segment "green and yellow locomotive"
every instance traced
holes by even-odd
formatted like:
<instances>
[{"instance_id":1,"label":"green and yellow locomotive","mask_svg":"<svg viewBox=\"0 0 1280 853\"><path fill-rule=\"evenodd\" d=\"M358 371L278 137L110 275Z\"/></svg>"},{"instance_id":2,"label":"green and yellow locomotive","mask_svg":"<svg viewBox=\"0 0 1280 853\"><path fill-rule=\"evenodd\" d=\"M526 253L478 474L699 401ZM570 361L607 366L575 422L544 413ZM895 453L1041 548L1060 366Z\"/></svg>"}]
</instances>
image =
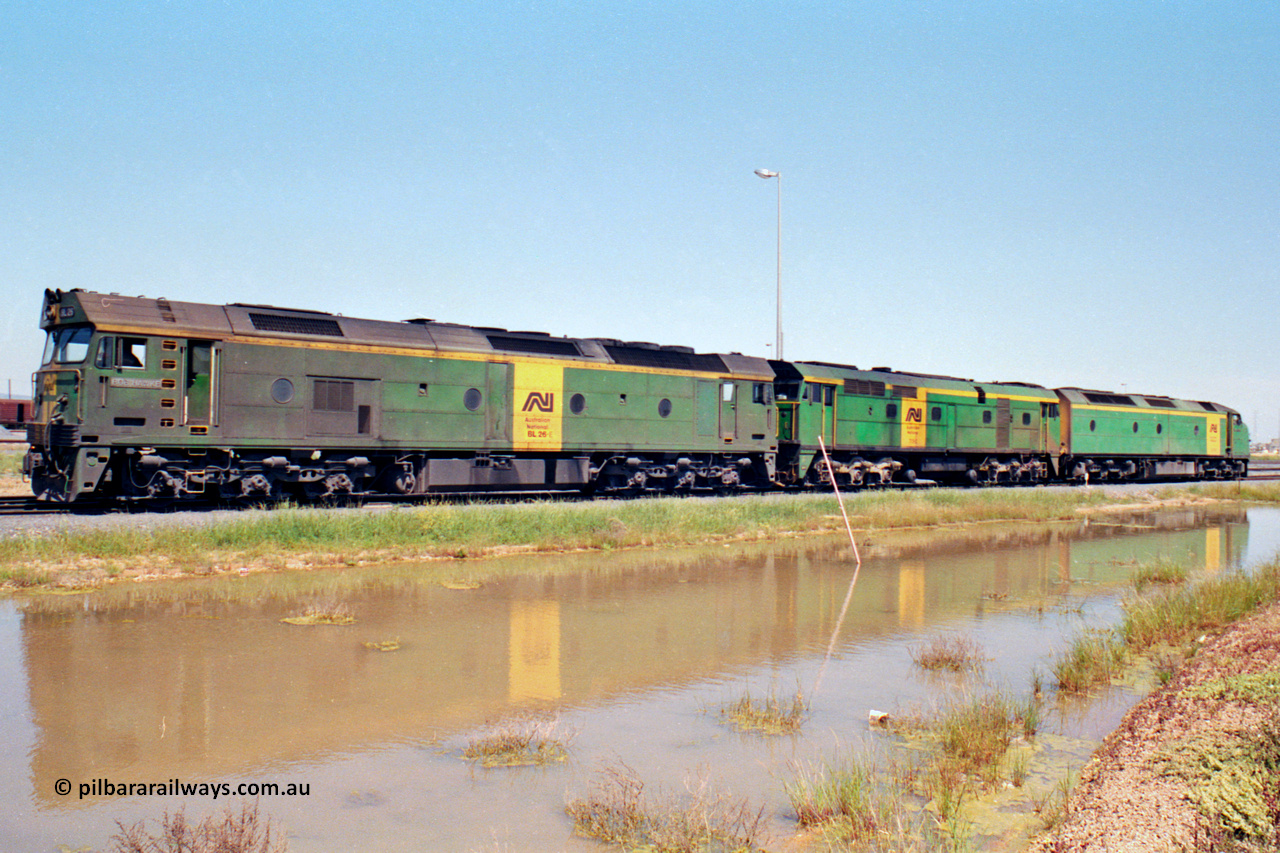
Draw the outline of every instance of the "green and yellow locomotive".
<instances>
[{"instance_id":1,"label":"green and yellow locomotive","mask_svg":"<svg viewBox=\"0 0 1280 853\"><path fill-rule=\"evenodd\" d=\"M258 305L204 305L72 290L46 292L41 324L48 334L43 362L36 374L36 410L25 467L37 495L66 502L90 495L132 498L266 498L493 489L662 490L763 487L774 480L776 449L772 372L764 359L696 353L688 348L475 328L428 321L384 322Z\"/></svg>"},{"instance_id":2,"label":"green and yellow locomotive","mask_svg":"<svg viewBox=\"0 0 1280 853\"><path fill-rule=\"evenodd\" d=\"M1061 433L1064 456L1061 462L1062 476L1073 480L1104 479L1154 479L1163 477L1205 479L1234 479L1246 476L1249 452L1249 434L1239 413L1216 403L1180 400L1164 397L1065 388L1058 390L1062 414Z\"/></svg>"},{"instance_id":3,"label":"green and yellow locomotive","mask_svg":"<svg viewBox=\"0 0 1280 853\"><path fill-rule=\"evenodd\" d=\"M773 361L779 416L778 478L784 484L860 486L922 481L983 485L1134 480L1239 478L1247 475L1249 436L1240 414L1220 404L1066 388L1054 389L1023 383L987 383L949 377L819 363ZM820 454L825 446L829 463Z\"/></svg>"},{"instance_id":4,"label":"green and yellow locomotive","mask_svg":"<svg viewBox=\"0 0 1280 853\"><path fill-rule=\"evenodd\" d=\"M834 476L838 484L856 487L922 479L986 485L1047 482L1057 473L1058 397L1053 391L1032 384L982 383L949 377L898 372L883 368L862 371L850 366L808 362L773 362L780 418L779 467L785 482L810 485L825 484ZM821 446L827 448L830 468L820 455Z\"/></svg>"},{"instance_id":5,"label":"green and yellow locomotive","mask_svg":"<svg viewBox=\"0 0 1280 853\"><path fill-rule=\"evenodd\" d=\"M788 362L615 340L569 338L418 320L386 322L260 305L209 305L72 290L46 292L41 320L48 337L36 383L25 470L37 495L60 502L92 497L140 499L323 497L492 490L567 490L638 493L952 482L982 485L1121 479L1245 477L1249 435L1238 413L1219 404L1012 383L998 383L813 362Z\"/></svg>"}]
</instances>

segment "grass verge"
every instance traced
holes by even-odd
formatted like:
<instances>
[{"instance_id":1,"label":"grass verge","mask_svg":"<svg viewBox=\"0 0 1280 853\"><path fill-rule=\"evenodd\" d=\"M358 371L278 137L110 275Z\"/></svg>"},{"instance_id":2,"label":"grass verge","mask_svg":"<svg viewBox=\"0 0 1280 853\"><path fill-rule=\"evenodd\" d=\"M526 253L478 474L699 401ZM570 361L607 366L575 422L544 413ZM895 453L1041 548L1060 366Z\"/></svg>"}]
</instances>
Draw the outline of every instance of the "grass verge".
<instances>
[{"instance_id":1,"label":"grass verge","mask_svg":"<svg viewBox=\"0 0 1280 853\"><path fill-rule=\"evenodd\" d=\"M759 495L733 499L665 498L625 501L446 504L346 511L286 506L191 524L126 525L93 531L71 530L40 536L0 540L0 566L47 572L77 585L146 575L173 576L231 571L246 567L286 569L445 558L457 559L526 551L604 550L767 538L837 531L841 524L837 503L828 495ZM847 503L859 531L898 529L1005 520L1046 521L1077 518L1081 512L1118 501L1097 491L933 490L916 492L863 492ZM1136 510L1151 503L1135 497L1128 500Z\"/></svg>"},{"instance_id":2,"label":"grass verge","mask_svg":"<svg viewBox=\"0 0 1280 853\"><path fill-rule=\"evenodd\" d=\"M1157 648L1188 646L1201 637L1219 631L1265 604L1280 599L1280 560L1260 567L1252 572L1234 571L1196 583L1162 588L1126 602L1120 626L1113 630L1086 632L1078 637L1070 650L1055 661L1052 668L1059 689L1068 692L1082 692L1110 681L1131 655L1147 653ZM1163 577L1187 577L1187 568L1179 566L1159 566L1155 571ZM1157 664L1158 671L1168 666L1169 657L1167 653ZM1161 681L1168 681L1168 672L1161 674Z\"/></svg>"},{"instance_id":3,"label":"grass verge","mask_svg":"<svg viewBox=\"0 0 1280 853\"><path fill-rule=\"evenodd\" d=\"M27 449L25 446L5 446L0 448L0 480L12 480L21 482L22 462Z\"/></svg>"},{"instance_id":4,"label":"grass verge","mask_svg":"<svg viewBox=\"0 0 1280 853\"><path fill-rule=\"evenodd\" d=\"M1182 645L1206 633L1214 632L1250 613L1261 605L1280 599L1280 560L1263 566L1252 572L1235 571L1188 586L1162 591L1156 594L1139 598L1127 604L1119 633L1127 647L1135 651L1145 651L1158 644Z\"/></svg>"}]
</instances>

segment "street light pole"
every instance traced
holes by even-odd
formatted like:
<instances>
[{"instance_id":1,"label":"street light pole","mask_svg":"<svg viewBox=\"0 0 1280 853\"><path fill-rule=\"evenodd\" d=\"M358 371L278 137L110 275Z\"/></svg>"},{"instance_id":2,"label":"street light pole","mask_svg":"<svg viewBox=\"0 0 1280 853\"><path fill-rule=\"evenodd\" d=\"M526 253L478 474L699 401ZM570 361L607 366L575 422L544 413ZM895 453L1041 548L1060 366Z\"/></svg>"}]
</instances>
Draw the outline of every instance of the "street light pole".
<instances>
[{"instance_id":1,"label":"street light pole","mask_svg":"<svg viewBox=\"0 0 1280 853\"><path fill-rule=\"evenodd\" d=\"M780 173L764 169L757 169L754 173L762 179L777 178L777 270L776 279L777 283L776 304L776 359L783 359L782 302L781 273L781 177Z\"/></svg>"}]
</instances>

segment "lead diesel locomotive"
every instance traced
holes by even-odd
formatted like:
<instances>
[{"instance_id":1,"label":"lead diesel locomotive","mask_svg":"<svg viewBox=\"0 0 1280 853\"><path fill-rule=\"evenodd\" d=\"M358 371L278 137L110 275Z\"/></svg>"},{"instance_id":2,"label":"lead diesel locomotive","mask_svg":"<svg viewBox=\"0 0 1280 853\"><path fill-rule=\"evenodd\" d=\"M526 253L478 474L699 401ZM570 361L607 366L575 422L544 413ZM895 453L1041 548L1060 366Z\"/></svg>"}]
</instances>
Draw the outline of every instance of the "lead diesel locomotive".
<instances>
[{"instance_id":1,"label":"lead diesel locomotive","mask_svg":"<svg viewBox=\"0 0 1280 853\"><path fill-rule=\"evenodd\" d=\"M996 484L1104 479L1237 478L1247 474L1248 434L1238 412L1214 403L1014 383L993 383L814 362L788 362L607 339L579 339L418 320L386 322L252 304L209 305L72 290L46 291L41 319L47 338L35 388L24 469L36 494L49 500L324 497L488 490L575 490L587 492L668 492L929 482Z\"/></svg>"}]
</instances>

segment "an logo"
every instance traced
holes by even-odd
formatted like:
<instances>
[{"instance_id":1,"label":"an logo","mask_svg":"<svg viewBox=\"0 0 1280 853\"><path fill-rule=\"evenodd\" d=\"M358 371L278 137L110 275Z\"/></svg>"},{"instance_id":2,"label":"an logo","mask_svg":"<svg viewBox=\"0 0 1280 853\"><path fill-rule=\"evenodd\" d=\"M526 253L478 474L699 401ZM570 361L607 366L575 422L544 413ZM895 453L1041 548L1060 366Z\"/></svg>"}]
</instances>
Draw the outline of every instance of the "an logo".
<instances>
[{"instance_id":1,"label":"an logo","mask_svg":"<svg viewBox=\"0 0 1280 853\"><path fill-rule=\"evenodd\" d=\"M912 423L923 423L923 408L908 407L905 412L907 422Z\"/></svg>"},{"instance_id":2,"label":"an logo","mask_svg":"<svg viewBox=\"0 0 1280 853\"><path fill-rule=\"evenodd\" d=\"M555 394L551 392L535 392L529 392L521 411L528 412L536 410L546 413L554 413L554 402Z\"/></svg>"}]
</instances>

